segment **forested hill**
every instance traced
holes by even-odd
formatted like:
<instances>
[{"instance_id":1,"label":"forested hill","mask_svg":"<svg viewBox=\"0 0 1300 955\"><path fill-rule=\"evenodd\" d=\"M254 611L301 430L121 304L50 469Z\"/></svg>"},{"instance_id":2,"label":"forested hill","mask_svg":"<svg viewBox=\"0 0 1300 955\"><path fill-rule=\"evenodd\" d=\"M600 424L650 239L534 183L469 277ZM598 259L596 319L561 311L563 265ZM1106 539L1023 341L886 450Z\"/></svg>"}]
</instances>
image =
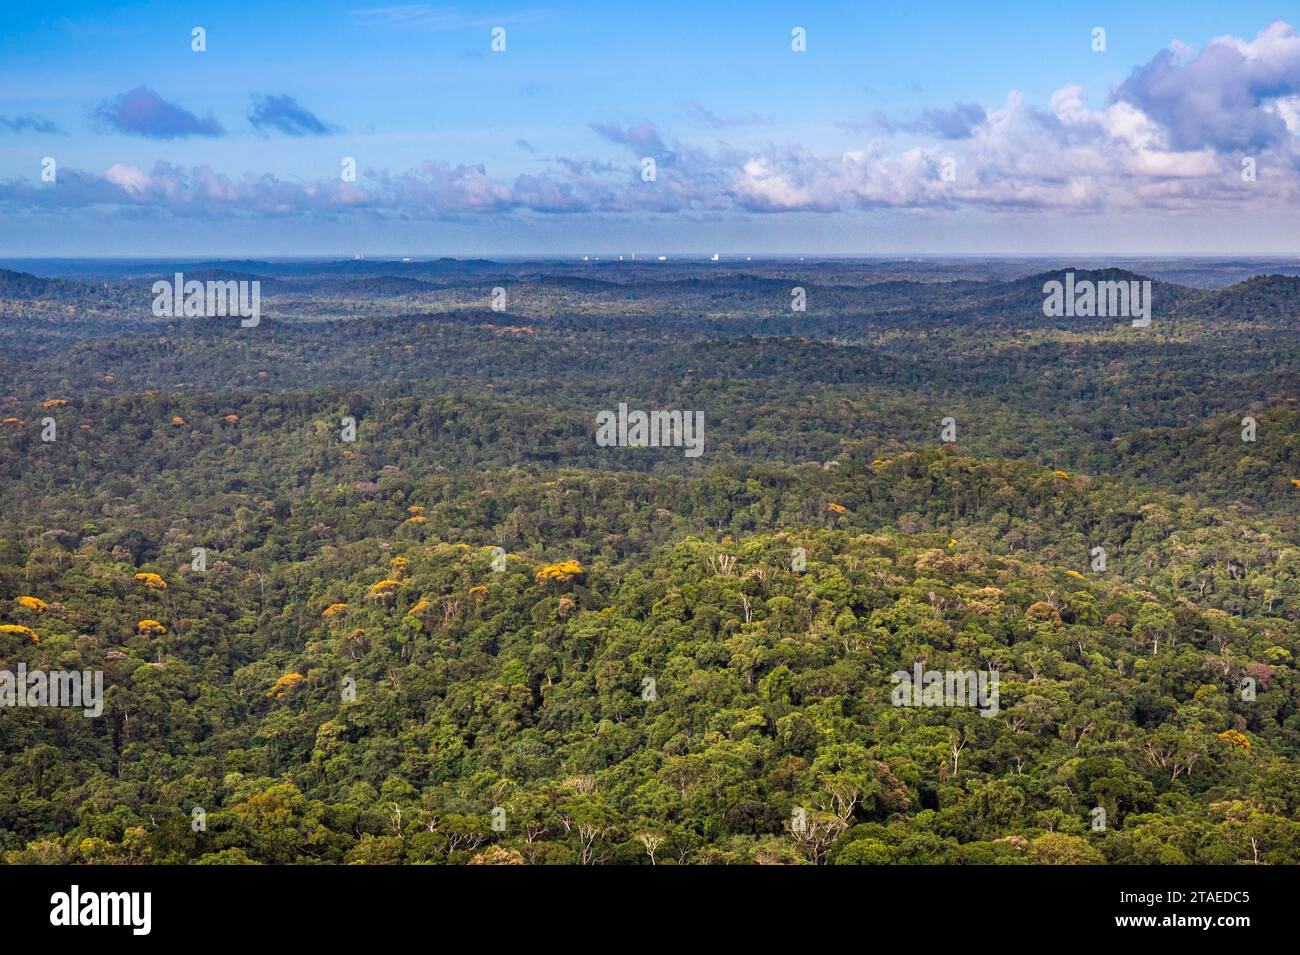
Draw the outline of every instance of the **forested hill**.
<instances>
[{"instance_id":1,"label":"forested hill","mask_svg":"<svg viewBox=\"0 0 1300 955\"><path fill-rule=\"evenodd\" d=\"M789 262L714 281L701 267L580 276L567 267L411 263L410 269L226 261L208 267L273 279L262 321L152 319L146 274L87 281L0 277L0 669L103 671L104 712L0 706L0 855L6 863L1209 863L1300 863L1300 292L1294 279L1266 275L1216 290L1159 284L1151 326L1042 316L1042 270L918 274L912 266L819 265L803 285ZM596 415L619 405L703 413L703 452L596 444ZM995 705L899 706L896 671L997 675ZM791 286L807 292L807 312L791 311Z\"/></svg>"},{"instance_id":2,"label":"forested hill","mask_svg":"<svg viewBox=\"0 0 1300 955\"><path fill-rule=\"evenodd\" d=\"M152 319L153 283L181 274L188 280L259 281L268 314L289 321L401 313L403 303L411 313L435 314L486 308L495 289L503 290L510 312L549 324L585 315L630 319L653 314L657 328L696 324L701 317L714 319L705 328L737 334L837 333L874 326L1015 328L1096 326L1098 331L1115 320L1075 317L1047 322L1043 313L1044 285L1071 275L1076 282L1150 284L1154 313L1169 322L1206 316L1227 320L1291 320L1300 294L1300 276L1262 274L1211 290L1190 287L1127 268L1062 266L1045 271L1025 264L1016 276L951 277L961 269L932 269L929 275L899 278L892 271L860 270L824 262L796 270L777 264L705 268L619 263L600 269L545 268L536 263L438 262L347 262L300 264L259 262L138 263L130 272L66 278L42 278L28 272L0 269L0 297L15 314L37 313L65 321ZM797 314L789 308L794 287L805 289L810 306ZM668 310L653 307L671 300Z\"/></svg>"}]
</instances>

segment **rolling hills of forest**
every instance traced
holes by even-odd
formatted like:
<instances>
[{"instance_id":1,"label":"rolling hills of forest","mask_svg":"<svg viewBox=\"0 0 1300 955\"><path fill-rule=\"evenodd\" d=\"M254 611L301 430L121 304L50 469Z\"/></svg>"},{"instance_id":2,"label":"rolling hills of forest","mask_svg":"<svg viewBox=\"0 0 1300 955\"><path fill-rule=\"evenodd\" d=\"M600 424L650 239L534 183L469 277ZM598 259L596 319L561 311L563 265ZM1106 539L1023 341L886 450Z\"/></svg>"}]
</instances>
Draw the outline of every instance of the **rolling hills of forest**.
<instances>
[{"instance_id":1,"label":"rolling hills of forest","mask_svg":"<svg viewBox=\"0 0 1300 955\"><path fill-rule=\"evenodd\" d=\"M103 711L0 706L0 857L5 863L1300 864L1300 280L1289 267L1257 272L1239 262L1066 263L952 262L581 263L367 262L66 263L0 272L0 669L103 671ZM1153 322L1043 316L1043 285L1067 269L1100 282L1153 280ZM262 319L154 317L150 285L178 270L200 279L262 281ZM596 441L598 415L623 405L703 414L703 453ZM998 677L995 712L967 705L898 705L896 673L918 669Z\"/></svg>"}]
</instances>

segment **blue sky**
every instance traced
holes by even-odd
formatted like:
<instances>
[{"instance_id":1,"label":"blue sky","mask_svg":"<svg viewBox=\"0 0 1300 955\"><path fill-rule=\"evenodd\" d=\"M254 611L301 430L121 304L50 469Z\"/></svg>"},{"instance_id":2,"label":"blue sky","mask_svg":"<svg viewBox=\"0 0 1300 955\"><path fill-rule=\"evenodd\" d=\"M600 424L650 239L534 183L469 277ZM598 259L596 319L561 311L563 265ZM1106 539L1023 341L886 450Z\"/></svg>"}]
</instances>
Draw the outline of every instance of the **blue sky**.
<instances>
[{"instance_id":1,"label":"blue sky","mask_svg":"<svg viewBox=\"0 0 1300 955\"><path fill-rule=\"evenodd\" d=\"M0 255L612 254L621 252L826 253L1288 253L1294 248L1300 123L1300 40L1291 29L1300 19L1274 3L1038 3L609 4L176 3L13 5L0 40ZM356 182L339 179L343 156L356 159ZM791 50L793 27L806 29L807 51ZM506 51L490 50L492 28L505 28ZM206 30L207 51L191 50L193 27ZM1106 51L1092 50L1094 27L1106 29ZM41 181L44 158L54 158L55 180ZM1242 159L1256 163L1254 181L1242 180ZM641 178L645 158L656 160L655 180Z\"/></svg>"}]
</instances>

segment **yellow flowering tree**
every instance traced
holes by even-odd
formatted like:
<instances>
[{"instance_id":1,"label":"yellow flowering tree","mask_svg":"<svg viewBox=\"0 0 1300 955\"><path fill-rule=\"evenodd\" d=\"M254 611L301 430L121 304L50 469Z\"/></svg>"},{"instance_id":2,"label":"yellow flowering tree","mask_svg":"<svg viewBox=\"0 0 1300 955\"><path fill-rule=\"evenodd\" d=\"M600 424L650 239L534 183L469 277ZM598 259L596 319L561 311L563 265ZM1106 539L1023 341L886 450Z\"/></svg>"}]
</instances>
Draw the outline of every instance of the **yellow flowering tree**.
<instances>
[{"instance_id":1,"label":"yellow flowering tree","mask_svg":"<svg viewBox=\"0 0 1300 955\"><path fill-rule=\"evenodd\" d=\"M368 590L366 600L380 600L389 599L395 596L397 591L400 587L400 581L392 579L384 579L371 586Z\"/></svg>"},{"instance_id":2,"label":"yellow flowering tree","mask_svg":"<svg viewBox=\"0 0 1300 955\"><path fill-rule=\"evenodd\" d=\"M304 682L304 675L294 672L280 676L266 695L274 699L280 699Z\"/></svg>"},{"instance_id":3,"label":"yellow flowering tree","mask_svg":"<svg viewBox=\"0 0 1300 955\"><path fill-rule=\"evenodd\" d=\"M12 624L0 625L0 633L13 634L29 639L33 642L39 642L39 637L32 629L25 626Z\"/></svg>"},{"instance_id":4,"label":"yellow flowering tree","mask_svg":"<svg viewBox=\"0 0 1300 955\"><path fill-rule=\"evenodd\" d=\"M1229 729L1217 734L1217 738L1250 752L1251 746L1248 738L1242 733L1235 729Z\"/></svg>"},{"instance_id":5,"label":"yellow flowering tree","mask_svg":"<svg viewBox=\"0 0 1300 955\"><path fill-rule=\"evenodd\" d=\"M585 573L584 569L578 560L569 560L558 563L544 566L535 573L535 580L540 583L551 582L567 582Z\"/></svg>"}]
</instances>

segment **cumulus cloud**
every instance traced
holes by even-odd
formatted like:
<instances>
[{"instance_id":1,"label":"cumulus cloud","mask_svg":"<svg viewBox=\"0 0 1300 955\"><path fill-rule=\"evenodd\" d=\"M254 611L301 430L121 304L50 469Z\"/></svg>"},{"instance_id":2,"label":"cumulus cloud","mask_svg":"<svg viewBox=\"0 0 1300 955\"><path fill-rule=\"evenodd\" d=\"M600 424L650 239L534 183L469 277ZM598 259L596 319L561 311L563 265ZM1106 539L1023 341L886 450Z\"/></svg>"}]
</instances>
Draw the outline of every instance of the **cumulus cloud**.
<instances>
[{"instance_id":1,"label":"cumulus cloud","mask_svg":"<svg viewBox=\"0 0 1300 955\"><path fill-rule=\"evenodd\" d=\"M914 121L893 120L880 110L874 111L868 123L843 123L846 129L859 132L874 129L890 134L902 131L925 134L948 140L966 139L973 135L975 127L987 118L986 110L977 103L958 103L950 108L928 108Z\"/></svg>"},{"instance_id":2,"label":"cumulus cloud","mask_svg":"<svg viewBox=\"0 0 1300 955\"><path fill-rule=\"evenodd\" d=\"M1294 176L1276 177L1267 186L1240 180L1239 153L1225 154L1207 146L1173 147L1166 126L1129 102L1113 100L1099 110L1088 107L1081 87L1067 85L1053 94L1046 108L1028 105L1019 93L1011 93L1002 107L986 111L958 142L939 142L890 153L878 140L840 155L821 155L799 148L771 149L747 159L728 185L735 204L754 212L836 212L880 208L917 209L977 208L996 211L1048 210L1082 212L1194 209L1209 203L1294 202L1299 198ZM1261 156L1261 161L1289 167L1294 163L1294 143L1272 156Z\"/></svg>"},{"instance_id":3,"label":"cumulus cloud","mask_svg":"<svg viewBox=\"0 0 1300 955\"><path fill-rule=\"evenodd\" d=\"M233 178L217 172L206 165L189 169L159 160L150 170L119 162L98 173L65 166L59 169L57 188L39 186L21 181L10 181L0 186L0 202L36 209L106 207L155 210L182 217L208 217L234 214L269 216L328 214L365 208L373 203L373 196L353 183L331 180L308 184L283 181L272 175L247 174Z\"/></svg>"},{"instance_id":4,"label":"cumulus cloud","mask_svg":"<svg viewBox=\"0 0 1300 955\"><path fill-rule=\"evenodd\" d=\"M290 136L327 135L338 132L338 127L324 121L298 103L293 97L286 95L265 95L256 97L248 113L249 122L259 131L274 130Z\"/></svg>"},{"instance_id":5,"label":"cumulus cloud","mask_svg":"<svg viewBox=\"0 0 1300 955\"><path fill-rule=\"evenodd\" d=\"M103 102L91 115L107 129L125 134L157 139L171 139L189 136L222 136L225 130L212 114L202 118L178 105L165 100L152 90L142 85L109 101Z\"/></svg>"},{"instance_id":6,"label":"cumulus cloud","mask_svg":"<svg viewBox=\"0 0 1300 955\"><path fill-rule=\"evenodd\" d=\"M1174 149L1260 149L1272 146L1294 134L1277 102L1300 95L1300 37L1291 26L1279 20L1262 29L1252 42L1229 36L1214 38L1195 56L1185 44L1176 43L1139 68L1115 91L1114 100L1132 105L1163 126Z\"/></svg>"},{"instance_id":7,"label":"cumulus cloud","mask_svg":"<svg viewBox=\"0 0 1300 955\"><path fill-rule=\"evenodd\" d=\"M661 161L672 159L672 152L665 144L660 133L654 124L646 121L633 126L625 127L610 122L592 123L592 129L603 138L612 143L626 146L639 156L651 156Z\"/></svg>"},{"instance_id":8,"label":"cumulus cloud","mask_svg":"<svg viewBox=\"0 0 1300 955\"><path fill-rule=\"evenodd\" d=\"M918 124L919 128L929 131L944 139L964 139L972 136L974 128L986 119L986 113L983 107L975 103L957 103L950 109L928 109L923 112Z\"/></svg>"},{"instance_id":9,"label":"cumulus cloud","mask_svg":"<svg viewBox=\"0 0 1300 955\"><path fill-rule=\"evenodd\" d=\"M33 132L43 134L60 134L64 131L55 123L42 117L31 114L11 117L0 116L0 127L11 132Z\"/></svg>"},{"instance_id":10,"label":"cumulus cloud","mask_svg":"<svg viewBox=\"0 0 1300 955\"><path fill-rule=\"evenodd\" d=\"M1100 106L1089 105L1082 86L1064 84L1044 103L1029 103L1014 90L995 108L968 103L927 111L913 122L921 141L900 152L878 133L837 153L789 143L704 148L674 137L653 123L594 123L593 138L621 147L614 156L560 156L546 159L544 169L511 178L492 175L485 166L430 159L404 171L368 170L356 183L284 181L272 175L226 176L205 166L187 169L160 162L150 169L118 164L100 172L61 168L57 184L0 183L0 207L104 206L144 209L184 216L348 216L429 220L523 214L556 215L645 213L718 214L840 213L879 209L940 211L970 209L1007 213L1205 212L1217 204L1238 214L1294 208L1300 200L1300 100L1294 80L1300 44L1289 25L1272 24L1251 41L1216 39L1198 53L1178 44L1136 71ZM1247 182L1241 178L1241 143L1250 143L1260 168L1286 171ZM659 175L649 183L639 176L641 156L655 156Z\"/></svg>"}]
</instances>

